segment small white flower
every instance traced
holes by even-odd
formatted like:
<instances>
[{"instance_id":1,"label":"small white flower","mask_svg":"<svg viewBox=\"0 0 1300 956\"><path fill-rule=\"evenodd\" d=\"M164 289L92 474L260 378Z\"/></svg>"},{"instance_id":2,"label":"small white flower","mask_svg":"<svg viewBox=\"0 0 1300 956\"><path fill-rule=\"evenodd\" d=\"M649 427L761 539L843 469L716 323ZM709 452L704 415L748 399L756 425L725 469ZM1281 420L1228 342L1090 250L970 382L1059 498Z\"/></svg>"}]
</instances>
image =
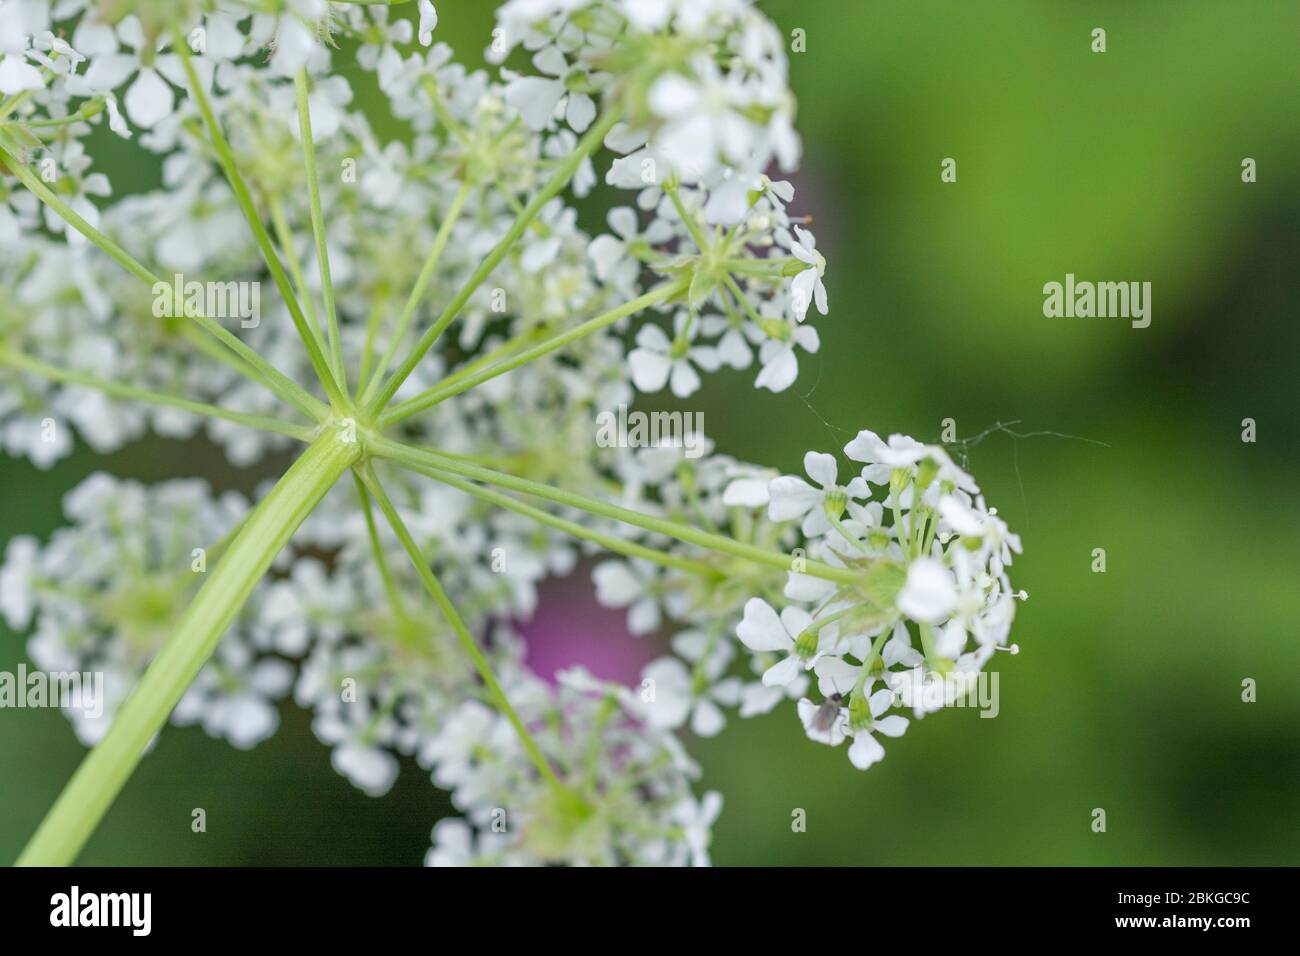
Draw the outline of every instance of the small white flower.
<instances>
[{"instance_id":1,"label":"small white flower","mask_svg":"<svg viewBox=\"0 0 1300 956\"><path fill-rule=\"evenodd\" d=\"M397 760L388 752L377 747L369 747L356 744L345 744L334 748L331 754L331 762L337 772L346 777L356 786L368 795L378 797L388 792L397 776L399 768Z\"/></svg>"},{"instance_id":2,"label":"small white flower","mask_svg":"<svg viewBox=\"0 0 1300 956\"><path fill-rule=\"evenodd\" d=\"M823 315L828 314L827 295L822 279L826 265L824 257L817 251L815 236L798 226L794 226L797 241L791 242L790 248L795 258L809 266L793 277L791 288L791 299L795 317L798 321L803 322L810 306L815 303L818 311Z\"/></svg>"},{"instance_id":3,"label":"small white flower","mask_svg":"<svg viewBox=\"0 0 1300 956\"><path fill-rule=\"evenodd\" d=\"M804 458L805 471L819 487L813 487L797 476L782 476L773 480L769 487L770 498L769 517L774 521L802 520L802 532L809 537L824 534L832 528L832 521L840 518L849 500L870 497L870 490L862 477L855 477L844 488L837 484L838 470L834 457L824 453L808 452Z\"/></svg>"},{"instance_id":4,"label":"small white flower","mask_svg":"<svg viewBox=\"0 0 1300 956\"><path fill-rule=\"evenodd\" d=\"M684 800L673 811L672 820L685 831L685 838L692 866L705 867L710 865L708 850L711 840L711 827L721 813L723 802L722 795L716 791L707 791L698 802L691 798Z\"/></svg>"},{"instance_id":5,"label":"small white flower","mask_svg":"<svg viewBox=\"0 0 1300 956\"><path fill-rule=\"evenodd\" d=\"M894 703L894 692L889 689L882 689L869 696L868 705L871 719L861 726L855 728L850 724L847 732L854 738L848 752L851 763L858 769L864 770L883 759L885 751L882 745L874 738L873 733L895 738L903 735L908 724L908 719L899 715L882 716Z\"/></svg>"},{"instance_id":6,"label":"small white flower","mask_svg":"<svg viewBox=\"0 0 1300 956\"><path fill-rule=\"evenodd\" d=\"M628 628L634 634L645 634L657 630L662 620L659 603L652 592L658 577L658 567L642 561L623 561L613 560L600 563L592 570L592 577L596 587L596 600L606 607L629 607Z\"/></svg>"},{"instance_id":7,"label":"small white flower","mask_svg":"<svg viewBox=\"0 0 1300 956\"><path fill-rule=\"evenodd\" d=\"M814 622L808 612L791 604L779 614L762 598L751 598L746 602L743 618L736 631L737 635L746 646L759 653L773 652L785 655L763 673L762 682L768 686L784 686L797 678L802 670L811 667L816 661L817 653L803 654L796 642Z\"/></svg>"},{"instance_id":8,"label":"small white flower","mask_svg":"<svg viewBox=\"0 0 1300 956\"><path fill-rule=\"evenodd\" d=\"M911 619L929 624L938 624L947 619L958 606L958 592L953 574L940 562L932 558L921 558L909 564L906 580L896 599L898 608Z\"/></svg>"},{"instance_id":9,"label":"small white flower","mask_svg":"<svg viewBox=\"0 0 1300 956\"><path fill-rule=\"evenodd\" d=\"M12 537L6 546L3 564L0 568L0 609L10 629L16 631L25 630L30 621L34 606L34 581L39 565L39 545L35 538L25 535Z\"/></svg>"},{"instance_id":10,"label":"small white flower","mask_svg":"<svg viewBox=\"0 0 1300 956\"><path fill-rule=\"evenodd\" d=\"M562 100L566 100L564 115L569 126L577 133L584 132L595 118L597 106L587 93L569 91L567 79L572 67L562 51L557 46L548 46L534 55L532 63L544 76L518 76L506 86L505 99L510 105L518 110L526 125L533 130L544 130L551 122Z\"/></svg>"},{"instance_id":11,"label":"small white flower","mask_svg":"<svg viewBox=\"0 0 1300 956\"><path fill-rule=\"evenodd\" d=\"M810 353L817 353L820 343L819 336L816 329L809 325L795 324L783 338L767 338L760 347L759 358L762 368L755 381L755 387L768 389L774 392L780 392L790 387L798 376L798 360L795 348L799 347Z\"/></svg>"},{"instance_id":12,"label":"small white flower","mask_svg":"<svg viewBox=\"0 0 1300 956\"><path fill-rule=\"evenodd\" d=\"M712 346L691 345L698 326L691 322L688 312L678 312L674 321L675 336L671 341L659 325L645 324L637 334L637 346L627 356L634 384L641 392L657 392L668 383L674 395L680 398L688 397L700 388L701 380L695 369L696 365L707 372L716 371L721 363L717 351Z\"/></svg>"}]
</instances>

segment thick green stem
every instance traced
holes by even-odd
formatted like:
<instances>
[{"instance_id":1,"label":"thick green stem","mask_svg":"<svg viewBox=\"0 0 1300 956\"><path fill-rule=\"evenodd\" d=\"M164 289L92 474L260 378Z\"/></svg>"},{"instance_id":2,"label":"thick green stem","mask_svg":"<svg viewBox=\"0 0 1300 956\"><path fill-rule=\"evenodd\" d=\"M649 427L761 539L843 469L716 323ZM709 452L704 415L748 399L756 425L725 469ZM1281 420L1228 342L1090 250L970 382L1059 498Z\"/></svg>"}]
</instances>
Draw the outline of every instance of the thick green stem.
<instances>
[{"instance_id":1,"label":"thick green stem","mask_svg":"<svg viewBox=\"0 0 1300 956\"><path fill-rule=\"evenodd\" d=\"M72 863L184 693L214 651L219 640L285 543L338 478L359 458L360 444L344 442L339 431L331 430L306 450L250 515L185 612L175 630L117 714L106 736L85 758L19 858L18 865L51 866Z\"/></svg>"},{"instance_id":2,"label":"thick green stem","mask_svg":"<svg viewBox=\"0 0 1300 956\"><path fill-rule=\"evenodd\" d=\"M367 447L373 454L408 466L427 467L546 499L602 517L606 517L708 549L737 556L756 563L789 571L793 569L794 562L790 555L739 542L729 537L699 530L691 526L645 514L585 496L457 460L427 449L415 447L380 436L370 436ZM802 573L841 584L857 584L863 581L863 571L846 568L840 568L814 561L807 561Z\"/></svg>"},{"instance_id":3,"label":"thick green stem","mask_svg":"<svg viewBox=\"0 0 1300 956\"><path fill-rule=\"evenodd\" d=\"M519 214L505 236L492 250L426 333L368 406L368 413L373 414L386 405L447 327L455 318L473 293L502 260L545 205L567 185L583 161L596 151L621 114L617 108L612 108L587 131L574 150L556 169L551 177Z\"/></svg>"}]
</instances>

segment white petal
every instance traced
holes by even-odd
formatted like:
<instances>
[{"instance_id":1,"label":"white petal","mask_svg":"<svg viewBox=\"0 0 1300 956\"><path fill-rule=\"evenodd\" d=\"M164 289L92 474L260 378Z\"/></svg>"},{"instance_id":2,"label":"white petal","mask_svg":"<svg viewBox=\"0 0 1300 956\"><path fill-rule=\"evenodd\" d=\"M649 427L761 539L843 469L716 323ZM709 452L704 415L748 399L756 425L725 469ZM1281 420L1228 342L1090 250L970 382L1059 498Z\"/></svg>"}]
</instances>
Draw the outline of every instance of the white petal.
<instances>
[{"instance_id":1,"label":"white petal","mask_svg":"<svg viewBox=\"0 0 1300 956\"><path fill-rule=\"evenodd\" d=\"M676 73L666 73L652 84L647 100L649 107L655 114L666 118L682 115L690 112L700 100L700 93L695 83Z\"/></svg>"},{"instance_id":2,"label":"white petal","mask_svg":"<svg viewBox=\"0 0 1300 956\"><path fill-rule=\"evenodd\" d=\"M766 363L755 381L755 387L766 388L774 392L781 392L788 388L797 379L798 365L792 350L787 348L781 350Z\"/></svg>"},{"instance_id":3,"label":"white petal","mask_svg":"<svg viewBox=\"0 0 1300 956\"><path fill-rule=\"evenodd\" d=\"M334 749L331 755L331 762L337 771L348 778L351 782L371 796L381 796L389 790L398 773L398 764L393 756L385 751L374 748L351 745L342 745Z\"/></svg>"},{"instance_id":4,"label":"white petal","mask_svg":"<svg viewBox=\"0 0 1300 956\"><path fill-rule=\"evenodd\" d=\"M804 458L804 466L806 473L824 488L829 488L837 484L838 470L834 457L825 453L808 452Z\"/></svg>"},{"instance_id":5,"label":"white petal","mask_svg":"<svg viewBox=\"0 0 1300 956\"><path fill-rule=\"evenodd\" d=\"M642 584L633 574L626 564L620 561L607 561L596 566L591 573L597 591L596 598L599 604L610 607L620 607L628 605L642 593Z\"/></svg>"},{"instance_id":6,"label":"white petal","mask_svg":"<svg viewBox=\"0 0 1300 956\"><path fill-rule=\"evenodd\" d=\"M868 707L873 718L879 716L887 711L894 704L894 694L892 690L886 688L878 691L871 695L868 701Z\"/></svg>"},{"instance_id":7,"label":"white petal","mask_svg":"<svg viewBox=\"0 0 1300 956\"><path fill-rule=\"evenodd\" d=\"M909 722L906 718L899 715L890 715L874 723L874 729L883 735L896 738L903 735Z\"/></svg>"},{"instance_id":8,"label":"white petal","mask_svg":"<svg viewBox=\"0 0 1300 956\"><path fill-rule=\"evenodd\" d=\"M856 461L867 463L879 462L884 443L876 433L868 430L861 430L856 437L845 446L844 451L847 457Z\"/></svg>"},{"instance_id":9,"label":"white petal","mask_svg":"<svg viewBox=\"0 0 1300 956\"><path fill-rule=\"evenodd\" d=\"M737 637L750 649L761 652L790 650L793 643L775 610L765 601L760 598L751 598L746 603L742 620L736 629Z\"/></svg>"},{"instance_id":10,"label":"white petal","mask_svg":"<svg viewBox=\"0 0 1300 956\"><path fill-rule=\"evenodd\" d=\"M674 395L680 398L686 398L698 390L701 384L700 377L691 364L684 360L679 360L672 363L671 378L671 389Z\"/></svg>"},{"instance_id":11,"label":"white petal","mask_svg":"<svg viewBox=\"0 0 1300 956\"><path fill-rule=\"evenodd\" d=\"M142 68L136 79L128 89L124 98L125 111L132 122L145 129L150 129L172 112L174 104L174 95L172 89L154 69Z\"/></svg>"},{"instance_id":12,"label":"white petal","mask_svg":"<svg viewBox=\"0 0 1300 956\"><path fill-rule=\"evenodd\" d=\"M636 234L638 229L638 218L636 212L630 207L622 206L611 210L607 218L610 227L617 236L625 240L630 238Z\"/></svg>"},{"instance_id":13,"label":"white petal","mask_svg":"<svg viewBox=\"0 0 1300 956\"><path fill-rule=\"evenodd\" d=\"M526 124L531 129L539 131L545 128L553 118L557 106L565 91L564 82L536 77L522 77L510 82L505 91L505 100L518 111Z\"/></svg>"},{"instance_id":14,"label":"white petal","mask_svg":"<svg viewBox=\"0 0 1300 956\"><path fill-rule=\"evenodd\" d=\"M573 130L578 133L585 132L595 118L597 110L594 102L591 97L583 93L570 93L566 106L565 116L568 123Z\"/></svg>"},{"instance_id":15,"label":"white petal","mask_svg":"<svg viewBox=\"0 0 1300 956\"><path fill-rule=\"evenodd\" d=\"M909 567L906 582L897 597L897 604L900 610L915 620L932 624L945 620L957 604L958 596L952 574L937 561L929 558L915 560Z\"/></svg>"},{"instance_id":16,"label":"white petal","mask_svg":"<svg viewBox=\"0 0 1300 956\"><path fill-rule=\"evenodd\" d=\"M628 354L628 361L634 383L640 392L656 392L661 390L667 382L673 363L664 353L642 348L635 348Z\"/></svg>"},{"instance_id":17,"label":"white petal","mask_svg":"<svg viewBox=\"0 0 1300 956\"><path fill-rule=\"evenodd\" d=\"M434 6L430 0L419 0L418 8L419 12L418 38L421 45L428 46L432 43L432 32L437 27L438 18Z\"/></svg>"},{"instance_id":18,"label":"white petal","mask_svg":"<svg viewBox=\"0 0 1300 956\"><path fill-rule=\"evenodd\" d=\"M25 61L21 56L9 54L0 58L0 93L11 95L27 90L43 90L44 84L40 70Z\"/></svg>"},{"instance_id":19,"label":"white petal","mask_svg":"<svg viewBox=\"0 0 1300 956\"><path fill-rule=\"evenodd\" d=\"M864 770L884 758L885 753L884 748L868 733L864 731L858 733L849 749L849 758L855 768Z\"/></svg>"},{"instance_id":20,"label":"white petal","mask_svg":"<svg viewBox=\"0 0 1300 956\"><path fill-rule=\"evenodd\" d=\"M791 294L792 307L796 319L801 322L805 319L807 311L812 302L815 286L819 280L815 268L810 268L799 273L792 279Z\"/></svg>"},{"instance_id":21,"label":"white petal","mask_svg":"<svg viewBox=\"0 0 1300 956\"><path fill-rule=\"evenodd\" d=\"M701 700L696 707L691 719L691 730L700 737L709 737L716 736L725 727L726 721L725 716L719 707L709 700Z\"/></svg>"},{"instance_id":22,"label":"white petal","mask_svg":"<svg viewBox=\"0 0 1300 956\"><path fill-rule=\"evenodd\" d=\"M750 508L762 507L768 504L769 498L768 482L761 479L751 478L741 478L734 480L727 485L723 495L723 504L728 507L735 506Z\"/></svg>"},{"instance_id":23,"label":"white petal","mask_svg":"<svg viewBox=\"0 0 1300 956\"><path fill-rule=\"evenodd\" d=\"M798 658L792 655L786 657L771 667L762 675L762 683L767 686L786 686L800 674L801 668Z\"/></svg>"},{"instance_id":24,"label":"white petal","mask_svg":"<svg viewBox=\"0 0 1300 956\"><path fill-rule=\"evenodd\" d=\"M818 506L822 499L822 492L814 488L802 479L795 476L781 476L769 482L769 518L774 521L784 521L800 518L812 508Z\"/></svg>"}]
</instances>

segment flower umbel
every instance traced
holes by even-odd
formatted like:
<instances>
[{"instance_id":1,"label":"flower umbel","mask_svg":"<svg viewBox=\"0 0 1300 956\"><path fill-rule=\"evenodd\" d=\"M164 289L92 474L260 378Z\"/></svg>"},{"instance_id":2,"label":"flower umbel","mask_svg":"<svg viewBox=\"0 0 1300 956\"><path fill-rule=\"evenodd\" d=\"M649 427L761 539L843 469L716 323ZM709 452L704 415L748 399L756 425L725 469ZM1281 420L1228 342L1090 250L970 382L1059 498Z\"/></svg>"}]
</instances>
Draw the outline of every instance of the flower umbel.
<instances>
[{"instance_id":1,"label":"flower umbel","mask_svg":"<svg viewBox=\"0 0 1300 956\"><path fill-rule=\"evenodd\" d=\"M105 454L146 436L207 436L235 466L281 461L285 473L249 501L196 479L142 485L96 474L64 501L69 524L43 544L23 536L8 543L0 571L0 610L42 668L104 671L109 697L102 718L69 712L90 753L24 852L21 863L70 863L168 717L249 748L275 732L281 697L307 708L337 771L369 795L391 788L402 755L416 759L464 817L437 823L427 864L705 864L721 795L691 793L698 772L675 732L722 733L730 710L749 717L790 700L813 740L847 748L855 767L874 765L908 722L890 708L933 709L910 689L912 675L976 675L1008 637L1015 605L1006 570L1021 545L943 448L863 431L843 452L862 467L842 481L835 456L808 452L804 480L736 460L712 449L602 447L591 430L599 413L665 388L686 399L719 370L758 367L755 386L782 392L821 342L812 318L827 315L826 263L786 181L769 177L800 159L781 34L743 0L511 0L500 8L493 62L522 45L527 70L467 71L435 37L435 4L383 5L301 0L125 6L0 0L0 451L46 468L81 441ZM566 671L554 687L530 672L513 622L533 612L539 582L593 556L597 599L627 610L633 632L673 629L672 653L653 661L637 689ZM105 129L157 170L161 187L116 196L91 155ZM586 233L572 204L600 180L629 194L599 236ZM371 76L400 133L387 138L355 100L345 70L352 63Z\"/></svg>"}]
</instances>

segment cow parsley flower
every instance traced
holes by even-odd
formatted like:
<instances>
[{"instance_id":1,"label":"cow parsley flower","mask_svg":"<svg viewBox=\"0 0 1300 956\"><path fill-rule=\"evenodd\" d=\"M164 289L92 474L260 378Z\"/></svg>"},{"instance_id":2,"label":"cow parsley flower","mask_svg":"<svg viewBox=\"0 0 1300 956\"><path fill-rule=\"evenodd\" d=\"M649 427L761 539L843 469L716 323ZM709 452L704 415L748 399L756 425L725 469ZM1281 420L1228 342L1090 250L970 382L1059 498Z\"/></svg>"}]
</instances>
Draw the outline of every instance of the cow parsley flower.
<instances>
[{"instance_id":1,"label":"cow parsley flower","mask_svg":"<svg viewBox=\"0 0 1300 956\"><path fill-rule=\"evenodd\" d=\"M109 754L141 754L170 719L248 749L275 733L284 697L305 710L336 771L370 796L389 792L407 758L449 795L458 815L433 826L428 865L706 865L722 794L693 792L699 773L681 738L722 734L728 721L788 707L816 741L846 747L854 767L873 766L907 720L952 704L924 681L966 689L1009 639L1017 599L1008 570L1022 543L942 447L863 430L844 448L850 471L822 451L804 457L807 480L729 457L694 426L634 442L597 440L597 423L644 392L693 397L721 367L752 372L754 387L785 392L822 341L814 317L827 314L826 263L790 182L772 177L800 158L782 33L746 0L507 0L498 11L488 70L466 68L433 36L438 14L429 0L405 9L311 0L136 5L0 0L0 450L45 468L80 446L105 455L145 438L205 438L234 467L281 471L249 499L194 479L141 483L95 474L65 499L66 525L44 540L14 537L0 562L0 612L41 668L104 674L103 713L67 708L79 738ZM531 671L518 624L537 609L541 581L590 568L598 602L626 610L632 633L676 635L631 688L569 670L553 686ZM109 802L124 778L96 761L73 781L23 862L68 864L77 849L46 835L88 831L70 816ZM106 127L146 175L105 177L94 160ZM626 193L594 232L573 203L601 182ZM129 695L136 720L112 720Z\"/></svg>"}]
</instances>

